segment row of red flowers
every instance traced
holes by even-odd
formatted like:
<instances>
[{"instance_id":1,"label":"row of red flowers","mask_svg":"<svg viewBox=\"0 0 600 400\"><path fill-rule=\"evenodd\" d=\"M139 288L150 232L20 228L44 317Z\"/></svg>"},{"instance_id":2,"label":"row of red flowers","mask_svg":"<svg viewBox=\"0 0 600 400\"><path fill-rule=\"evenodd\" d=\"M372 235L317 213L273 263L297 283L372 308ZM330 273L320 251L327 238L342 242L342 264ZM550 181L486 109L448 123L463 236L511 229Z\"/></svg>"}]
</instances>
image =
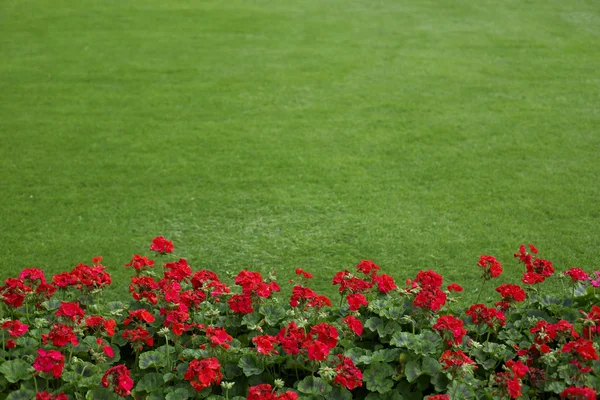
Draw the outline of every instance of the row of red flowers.
<instances>
[{"instance_id":1,"label":"row of red flowers","mask_svg":"<svg viewBox=\"0 0 600 400\"><path fill-rule=\"evenodd\" d=\"M97 301L102 290L112 283L100 256L93 259L91 265L80 264L47 280L42 269L26 268L15 278L8 278L0 288L3 316L1 327L3 390L44 399L62 399L82 393L92 396L105 388L120 396L209 396L285 399L294 399L300 396L320 398L364 398L374 394L400 393L407 398L449 399L454 398L539 398L596 399L596 387L600 386L598 355L600 336L600 310L597 291L600 272L589 274L575 266L561 274L570 284L566 297L541 296L538 286L557 273L551 261L539 258L536 247L522 245L514 256L525 267L521 284L500 284L496 289L499 299L490 305L477 301L464 311L451 305L464 289L455 283L443 286L443 277L432 270L422 271L401 286L372 261L362 260L356 267L356 274L346 270L336 273L332 280L342 300L339 307L333 307L330 299L307 286L313 275L299 268L287 307L281 304L280 287L271 276L265 279L259 272L243 270L233 279L238 291L221 281L215 272L204 270L194 272L185 259L164 262L161 277L154 270L155 261L136 253L125 266L134 270L129 287L132 303L113 302L106 304ZM483 284L500 276L504 268L494 256L482 255L478 263ZM157 236L149 248L161 257L175 251L172 242ZM433 347L425 349L421 339L427 337ZM47 390L39 390L39 378L44 379Z\"/></svg>"}]
</instances>

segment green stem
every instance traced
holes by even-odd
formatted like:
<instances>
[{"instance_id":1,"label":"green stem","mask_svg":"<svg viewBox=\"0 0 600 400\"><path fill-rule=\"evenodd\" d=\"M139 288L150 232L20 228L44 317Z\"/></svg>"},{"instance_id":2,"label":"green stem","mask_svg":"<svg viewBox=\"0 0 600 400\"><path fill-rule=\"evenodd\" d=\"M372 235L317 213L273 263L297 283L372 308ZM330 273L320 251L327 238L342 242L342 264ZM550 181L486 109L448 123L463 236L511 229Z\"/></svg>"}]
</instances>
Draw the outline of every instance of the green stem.
<instances>
[{"instance_id":1,"label":"green stem","mask_svg":"<svg viewBox=\"0 0 600 400\"><path fill-rule=\"evenodd\" d=\"M483 292L483 288L484 288L487 281L485 278L479 292L475 303L478 304L479 304L479 300L482 292Z\"/></svg>"},{"instance_id":2,"label":"green stem","mask_svg":"<svg viewBox=\"0 0 600 400\"><path fill-rule=\"evenodd\" d=\"M167 367L167 373L171 371L171 365L170 356L169 345L168 334L165 335L166 345L165 343L166 349Z\"/></svg>"},{"instance_id":3,"label":"green stem","mask_svg":"<svg viewBox=\"0 0 600 400\"><path fill-rule=\"evenodd\" d=\"M34 381L34 382L36 393L38 393L39 392L36 378L35 374L33 375Z\"/></svg>"}]
</instances>

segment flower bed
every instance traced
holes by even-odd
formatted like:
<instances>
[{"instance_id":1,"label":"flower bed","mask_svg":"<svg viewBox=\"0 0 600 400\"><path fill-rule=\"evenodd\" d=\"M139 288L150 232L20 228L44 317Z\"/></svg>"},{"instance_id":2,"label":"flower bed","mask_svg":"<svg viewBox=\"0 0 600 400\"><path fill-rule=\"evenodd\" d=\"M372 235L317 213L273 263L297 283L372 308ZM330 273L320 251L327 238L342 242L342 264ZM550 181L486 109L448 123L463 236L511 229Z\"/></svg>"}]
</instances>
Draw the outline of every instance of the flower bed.
<instances>
[{"instance_id":1,"label":"flower bed","mask_svg":"<svg viewBox=\"0 0 600 400\"><path fill-rule=\"evenodd\" d=\"M339 293L339 305L308 287L312 274L299 268L289 300L283 301L276 279L243 269L235 278L233 288L208 269L194 272L184 259L166 261L157 269L148 257L135 254L126 267L132 270L129 302L104 302L101 291L112 283L99 257L93 259L92 266L81 264L46 281L43 271L33 268L23 270L17 278L8 278L0 289L2 350L0 356L0 397L8 399L106 399L132 396L137 399L347 399L434 400L453 399L596 399L596 389L600 387L600 363L597 356L600 339L600 271L590 275L576 267L557 275L551 262L538 257L537 248L521 246L515 257L525 268L521 283L498 285L497 303L478 303L463 310L456 301L463 289L456 284L443 285L443 277L433 271L423 271L400 285L371 261L360 261L355 272L339 271L332 280ZM477 268L481 271L482 285L502 274L502 265L492 256L481 256ZM562 279L570 285L562 296L540 295L539 287L547 279ZM149 247L158 257L168 258L174 247L170 241L158 236Z\"/></svg>"}]
</instances>

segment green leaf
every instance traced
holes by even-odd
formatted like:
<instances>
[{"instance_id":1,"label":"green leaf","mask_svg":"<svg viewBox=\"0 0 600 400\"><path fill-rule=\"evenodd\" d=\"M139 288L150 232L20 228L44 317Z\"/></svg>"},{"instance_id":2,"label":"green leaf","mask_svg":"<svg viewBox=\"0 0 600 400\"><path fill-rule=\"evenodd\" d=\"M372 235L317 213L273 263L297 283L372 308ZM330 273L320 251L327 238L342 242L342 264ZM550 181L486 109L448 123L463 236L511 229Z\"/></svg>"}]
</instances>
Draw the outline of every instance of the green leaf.
<instances>
[{"instance_id":1,"label":"green leaf","mask_svg":"<svg viewBox=\"0 0 600 400\"><path fill-rule=\"evenodd\" d=\"M172 373L170 372L163 375L163 381L164 383L168 382L174 378L176 376Z\"/></svg>"},{"instance_id":2,"label":"green leaf","mask_svg":"<svg viewBox=\"0 0 600 400\"><path fill-rule=\"evenodd\" d=\"M86 400L116 400L122 398L116 394L113 390L107 389L101 387L97 387L87 391L86 396Z\"/></svg>"},{"instance_id":3,"label":"green leaf","mask_svg":"<svg viewBox=\"0 0 600 400\"><path fill-rule=\"evenodd\" d=\"M386 363L378 362L374 362L363 374L363 380L366 384L367 389L374 392L376 391L382 394L388 392L393 387L394 383L389 377L393 375L395 371L393 367Z\"/></svg>"},{"instance_id":4,"label":"green leaf","mask_svg":"<svg viewBox=\"0 0 600 400\"><path fill-rule=\"evenodd\" d=\"M558 394L565 390L566 387L564 383L559 381L553 381L551 382L547 382L544 388L544 390Z\"/></svg>"},{"instance_id":5,"label":"green leaf","mask_svg":"<svg viewBox=\"0 0 600 400\"><path fill-rule=\"evenodd\" d=\"M260 312L265 318L266 323L271 326L277 325L279 321L280 321L284 318L286 314L285 309L281 305L275 304L267 304L260 307Z\"/></svg>"},{"instance_id":6,"label":"green leaf","mask_svg":"<svg viewBox=\"0 0 600 400\"><path fill-rule=\"evenodd\" d=\"M411 383L417 380L417 379L422 373L421 366L419 360L409 360L404 368L404 372L406 376L406 379Z\"/></svg>"},{"instance_id":7,"label":"green leaf","mask_svg":"<svg viewBox=\"0 0 600 400\"><path fill-rule=\"evenodd\" d=\"M140 392L143 391L147 392L151 392L161 387L164 383L163 374L159 373L146 373L137 383L135 387L136 392Z\"/></svg>"},{"instance_id":8,"label":"green leaf","mask_svg":"<svg viewBox=\"0 0 600 400\"><path fill-rule=\"evenodd\" d=\"M325 395L326 400L352 400L352 394L348 389L344 387L334 386L330 392Z\"/></svg>"},{"instance_id":9,"label":"green leaf","mask_svg":"<svg viewBox=\"0 0 600 400\"><path fill-rule=\"evenodd\" d=\"M307 376L301 381L298 384L297 390L304 394L307 394L317 396L325 395L332 390L332 386L322 378L315 377L311 376Z\"/></svg>"},{"instance_id":10,"label":"green leaf","mask_svg":"<svg viewBox=\"0 0 600 400\"><path fill-rule=\"evenodd\" d=\"M431 376L433 376L443 369L440 363L435 359L431 357L424 357L422 360L421 370L425 373Z\"/></svg>"},{"instance_id":11,"label":"green leaf","mask_svg":"<svg viewBox=\"0 0 600 400\"><path fill-rule=\"evenodd\" d=\"M403 396L400 394L398 390L392 390L382 395L382 394L371 393L364 399L367 400L403 400Z\"/></svg>"},{"instance_id":12,"label":"green leaf","mask_svg":"<svg viewBox=\"0 0 600 400\"><path fill-rule=\"evenodd\" d=\"M186 399L190 398L189 391L184 388L178 388L166 394L166 400L177 400Z\"/></svg>"},{"instance_id":13,"label":"green leaf","mask_svg":"<svg viewBox=\"0 0 600 400\"><path fill-rule=\"evenodd\" d=\"M35 397L36 394L35 391L24 388L15 391L12 391L6 398L6 400L30 400Z\"/></svg>"},{"instance_id":14,"label":"green leaf","mask_svg":"<svg viewBox=\"0 0 600 400\"><path fill-rule=\"evenodd\" d=\"M238 365L243 371L246 376L260 375L264 371L264 367L261 365L260 361L256 355L248 354L241 357L238 363Z\"/></svg>"},{"instance_id":15,"label":"green leaf","mask_svg":"<svg viewBox=\"0 0 600 400\"><path fill-rule=\"evenodd\" d=\"M375 317L372 317L365 321L364 326L366 328L374 332L377 330L378 326L379 326L383 325L383 321L379 318Z\"/></svg>"},{"instance_id":16,"label":"green leaf","mask_svg":"<svg viewBox=\"0 0 600 400\"><path fill-rule=\"evenodd\" d=\"M148 352L141 353L139 357L139 366L141 369L154 368L158 368L166 366L167 361L165 356L163 353L156 351L146 351Z\"/></svg>"},{"instance_id":17,"label":"green leaf","mask_svg":"<svg viewBox=\"0 0 600 400\"><path fill-rule=\"evenodd\" d=\"M468 400L475 399L475 395L474 390L464 383L455 380L451 382L450 386L448 388L447 394L449 394L452 400Z\"/></svg>"},{"instance_id":18,"label":"green leaf","mask_svg":"<svg viewBox=\"0 0 600 400\"><path fill-rule=\"evenodd\" d=\"M436 392L441 392L445 391L448 385L449 381L448 377L443 373L438 373L433 376L432 376L430 381L433 385Z\"/></svg>"},{"instance_id":19,"label":"green leaf","mask_svg":"<svg viewBox=\"0 0 600 400\"><path fill-rule=\"evenodd\" d=\"M0 366L0 371L9 382L15 383L21 380L26 380L31 379L32 375L30 371L31 365L25 361L20 359L15 359L17 360L12 360L3 362Z\"/></svg>"},{"instance_id":20,"label":"green leaf","mask_svg":"<svg viewBox=\"0 0 600 400\"><path fill-rule=\"evenodd\" d=\"M393 335L390 341L391 345L398 347L410 349L416 341L416 335L408 332L398 332Z\"/></svg>"}]
</instances>

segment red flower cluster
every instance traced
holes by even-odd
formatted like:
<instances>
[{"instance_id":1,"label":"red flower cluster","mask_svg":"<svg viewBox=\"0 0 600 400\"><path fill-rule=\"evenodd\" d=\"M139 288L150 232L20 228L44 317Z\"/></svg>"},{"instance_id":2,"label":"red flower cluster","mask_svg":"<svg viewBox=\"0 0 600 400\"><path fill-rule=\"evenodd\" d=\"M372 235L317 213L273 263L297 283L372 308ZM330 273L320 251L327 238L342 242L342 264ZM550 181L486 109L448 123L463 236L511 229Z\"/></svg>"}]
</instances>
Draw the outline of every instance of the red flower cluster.
<instances>
[{"instance_id":1,"label":"red flower cluster","mask_svg":"<svg viewBox=\"0 0 600 400\"><path fill-rule=\"evenodd\" d=\"M504 310L507 310L510 306L512 304L519 302L523 302L526 298L526 294L524 290L518 285L514 284L502 284L496 288L496 291L502 296L503 300L494 304Z\"/></svg>"},{"instance_id":2,"label":"red flower cluster","mask_svg":"<svg viewBox=\"0 0 600 400\"><path fill-rule=\"evenodd\" d=\"M64 355L59 352L55 350L50 350L38 349L37 351L38 355L35 360L33 364L34 369L39 372L50 373L56 378L58 378L62 375L62 371L64 366Z\"/></svg>"},{"instance_id":3,"label":"red flower cluster","mask_svg":"<svg viewBox=\"0 0 600 400\"><path fill-rule=\"evenodd\" d=\"M482 277L487 280L498 277L503 271L501 264L494 256L481 255L479 261L477 265L483 269Z\"/></svg>"},{"instance_id":4,"label":"red flower cluster","mask_svg":"<svg viewBox=\"0 0 600 400\"><path fill-rule=\"evenodd\" d=\"M349 329L353 332L358 336L362 335L363 329L363 325L361 321L357 318L355 316L349 315L345 317L341 320L349 327Z\"/></svg>"},{"instance_id":5,"label":"red flower cluster","mask_svg":"<svg viewBox=\"0 0 600 400\"><path fill-rule=\"evenodd\" d=\"M428 271L419 271L416 277L415 281L420 289L413 302L416 307L427 308L433 311L439 310L446 302L446 294L441 289L443 279L442 276L429 269Z\"/></svg>"},{"instance_id":6,"label":"red flower cluster","mask_svg":"<svg viewBox=\"0 0 600 400\"><path fill-rule=\"evenodd\" d=\"M29 329L28 325L24 324L18 320L9 320L0 325L0 329L6 329L11 337L19 337L26 333Z\"/></svg>"},{"instance_id":7,"label":"red flower cluster","mask_svg":"<svg viewBox=\"0 0 600 400\"><path fill-rule=\"evenodd\" d=\"M42 341L45 346L50 340L54 346L58 347L62 347L70 343L74 346L78 344L78 340L75 334L72 326L68 326L63 324L58 323L53 325L49 333L41 335Z\"/></svg>"},{"instance_id":8,"label":"red flower cluster","mask_svg":"<svg viewBox=\"0 0 600 400\"><path fill-rule=\"evenodd\" d=\"M355 276L348 271L344 270L336 273L332 280L332 285L339 285L339 293L343 295L347 293L362 293L371 288L373 284Z\"/></svg>"},{"instance_id":9,"label":"red flower cluster","mask_svg":"<svg viewBox=\"0 0 600 400\"><path fill-rule=\"evenodd\" d=\"M428 395L427 400L451 400L450 395L446 394L443 394L439 395L435 395L429 396Z\"/></svg>"},{"instance_id":10,"label":"red flower cluster","mask_svg":"<svg viewBox=\"0 0 600 400\"><path fill-rule=\"evenodd\" d=\"M461 350L446 350L441 356L439 362L443 365L443 369L446 370L448 369L455 370L461 367L471 365L475 365L475 362L470 358Z\"/></svg>"},{"instance_id":11,"label":"red flower cluster","mask_svg":"<svg viewBox=\"0 0 600 400\"><path fill-rule=\"evenodd\" d=\"M593 305L590 312L586 313L580 310L580 312L583 316L582 321L584 326L583 331L584 337L589 340L590 340L597 336L600 332L600 306Z\"/></svg>"},{"instance_id":12,"label":"red flower cluster","mask_svg":"<svg viewBox=\"0 0 600 400\"><path fill-rule=\"evenodd\" d=\"M121 397L125 397L131 394L131 390L134 386L134 382L130 376L130 372L124 364L120 364L115 366L108 369L104 374L102 378L101 383L103 387L107 388L112 384L114 392L121 396Z\"/></svg>"},{"instance_id":13,"label":"red flower cluster","mask_svg":"<svg viewBox=\"0 0 600 400\"><path fill-rule=\"evenodd\" d=\"M220 346L227 350L230 346L229 343L233 340L232 336L228 334L224 328L206 327L206 335L210 342L212 347Z\"/></svg>"},{"instance_id":14,"label":"red flower cluster","mask_svg":"<svg viewBox=\"0 0 600 400\"><path fill-rule=\"evenodd\" d=\"M41 392L36 393L36 400L68 400L68 396L66 394L62 393L56 394L52 394L45 391Z\"/></svg>"},{"instance_id":15,"label":"red flower cluster","mask_svg":"<svg viewBox=\"0 0 600 400\"><path fill-rule=\"evenodd\" d=\"M38 303L51 298L54 293L57 289L56 286L47 283L42 270L34 268L23 269L18 278L9 278L5 280L5 285L0 287L0 299L6 304L11 307L16 308L20 307L23 303L27 294L32 293L36 294L32 298Z\"/></svg>"},{"instance_id":16,"label":"red flower cluster","mask_svg":"<svg viewBox=\"0 0 600 400\"><path fill-rule=\"evenodd\" d=\"M300 268L298 268L295 270L295 274L302 277L303 278L309 279L313 278L313 275L310 273Z\"/></svg>"},{"instance_id":17,"label":"red flower cluster","mask_svg":"<svg viewBox=\"0 0 600 400\"><path fill-rule=\"evenodd\" d=\"M275 393L274 389L268 384L261 384L249 388L247 393L249 393L245 400L294 400L298 399L298 395L294 392L290 391L280 394Z\"/></svg>"},{"instance_id":18,"label":"red flower cluster","mask_svg":"<svg viewBox=\"0 0 600 400\"><path fill-rule=\"evenodd\" d=\"M564 273L564 275L569 276L573 282L582 281L587 281L589 277L589 275L580 268L572 267Z\"/></svg>"},{"instance_id":19,"label":"red flower cluster","mask_svg":"<svg viewBox=\"0 0 600 400\"><path fill-rule=\"evenodd\" d=\"M362 386L362 372L356 367L351 358L342 356L341 353L338 357L342 363L336 366L335 370L337 374L334 379L333 383L338 384L350 390L352 390L358 387Z\"/></svg>"},{"instance_id":20,"label":"red flower cluster","mask_svg":"<svg viewBox=\"0 0 600 400\"><path fill-rule=\"evenodd\" d=\"M475 304L470 307L465 313L472 318L474 324L487 324L491 328L497 329L500 326L504 326L506 322L506 318L504 314L500 311L496 309L487 307L483 304Z\"/></svg>"},{"instance_id":21,"label":"red flower cluster","mask_svg":"<svg viewBox=\"0 0 600 400\"><path fill-rule=\"evenodd\" d=\"M264 282L262 277L259 272L254 272L245 270L241 270L234 281L237 285L242 286L242 293L249 296L256 295L263 298L269 298L273 292L279 292L281 287L275 282Z\"/></svg>"},{"instance_id":22,"label":"red flower cluster","mask_svg":"<svg viewBox=\"0 0 600 400\"><path fill-rule=\"evenodd\" d=\"M108 336L113 337L117 323L114 319L106 319L101 316L90 316L85 319L85 323L88 328L93 329L100 332L103 328L105 332L106 332Z\"/></svg>"},{"instance_id":23,"label":"red flower cluster","mask_svg":"<svg viewBox=\"0 0 600 400\"><path fill-rule=\"evenodd\" d=\"M61 304L55 313L56 317L62 317L73 322L79 322L84 317L85 313L78 302L61 302Z\"/></svg>"},{"instance_id":24,"label":"red flower cluster","mask_svg":"<svg viewBox=\"0 0 600 400\"><path fill-rule=\"evenodd\" d=\"M197 272L192 276L191 281L193 287L196 292L200 291L206 295L207 292L210 292L211 296L215 297L216 301L220 301L219 296L230 292L230 288L225 284L221 282L218 277L214 272L206 270L202 270Z\"/></svg>"},{"instance_id":25,"label":"red flower cluster","mask_svg":"<svg viewBox=\"0 0 600 400\"><path fill-rule=\"evenodd\" d=\"M359 293L351 293L346 296L346 299L348 303L350 311L355 311L359 310L361 306L367 306L368 302L363 294Z\"/></svg>"},{"instance_id":26,"label":"red flower cluster","mask_svg":"<svg viewBox=\"0 0 600 400\"><path fill-rule=\"evenodd\" d=\"M535 257L528 253L527 253L525 245L520 245L519 252L514 254L514 257L519 259L525 266L526 268L522 282L532 285L543 282L546 278L551 276L555 272L551 261ZM532 253L538 254L538 250L531 244L529 246Z\"/></svg>"},{"instance_id":27,"label":"red flower cluster","mask_svg":"<svg viewBox=\"0 0 600 400\"><path fill-rule=\"evenodd\" d=\"M173 252L174 248L172 241L170 241L166 239L162 236L158 236L152 240L152 242L150 246L150 250L155 251L162 254L171 253Z\"/></svg>"},{"instance_id":28,"label":"red flower cluster","mask_svg":"<svg viewBox=\"0 0 600 400\"><path fill-rule=\"evenodd\" d=\"M503 392L503 395L507 395L512 399L516 399L522 396L522 384L521 379L529 372L529 368L520 361L513 361L511 360L506 362L506 366L509 370L509 372L505 372L497 373L494 378L495 382L499 385Z\"/></svg>"},{"instance_id":29,"label":"red flower cluster","mask_svg":"<svg viewBox=\"0 0 600 400\"><path fill-rule=\"evenodd\" d=\"M184 379L189 381L191 386L197 391L200 391L212 385L212 384L219 385L223 376L220 369L220 365L217 358L212 357L199 360L200 359L195 359L190 362L184 375Z\"/></svg>"},{"instance_id":30,"label":"red flower cluster","mask_svg":"<svg viewBox=\"0 0 600 400\"><path fill-rule=\"evenodd\" d=\"M467 331L464 327L464 324L462 320L458 318L451 315L445 315L438 318L432 329L439 331L446 340L447 344L450 346L457 345L457 346L461 344L464 336L466 335Z\"/></svg>"},{"instance_id":31,"label":"red flower cluster","mask_svg":"<svg viewBox=\"0 0 600 400\"><path fill-rule=\"evenodd\" d=\"M53 276L52 280L54 285L58 287L75 287L79 290L83 290L90 291L106 287L112 283L111 275L106 272L104 267L99 264L93 266L89 266L81 263L73 268L71 272L64 272Z\"/></svg>"},{"instance_id":32,"label":"red flower cluster","mask_svg":"<svg viewBox=\"0 0 600 400\"><path fill-rule=\"evenodd\" d=\"M287 354L296 355L298 354L303 343L305 342L307 337L303 329L299 328L298 327L295 321L291 321L288 325L280 330L277 336L277 338L281 345L283 349Z\"/></svg>"},{"instance_id":33,"label":"red flower cluster","mask_svg":"<svg viewBox=\"0 0 600 400\"><path fill-rule=\"evenodd\" d=\"M258 353L268 355L275 354L279 354L275 349L274 351L274 346L278 344L279 340L276 337L268 335L264 335L260 336L252 337L252 342L256 345Z\"/></svg>"},{"instance_id":34,"label":"red flower cluster","mask_svg":"<svg viewBox=\"0 0 600 400\"><path fill-rule=\"evenodd\" d=\"M319 309L325 306L331 306L331 302L329 298L323 295L319 295L311 289L300 285L295 285L292 290L292 295L290 299L290 306L295 307L302 305L304 309L312 307L315 307Z\"/></svg>"},{"instance_id":35,"label":"red flower cluster","mask_svg":"<svg viewBox=\"0 0 600 400\"><path fill-rule=\"evenodd\" d=\"M137 326L136 328L127 330L124 331L122 336L131 344L134 349L142 350L144 344L151 347L155 344L152 336L150 332L141 326Z\"/></svg>"},{"instance_id":36,"label":"red flower cluster","mask_svg":"<svg viewBox=\"0 0 600 400\"><path fill-rule=\"evenodd\" d=\"M164 264L165 271L164 272L164 279L174 281L181 282L188 279L192 274L192 271L186 260L181 258L176 262L168 262Z\"/></svg>"},{"instance_id":37,"label":"red flower cluster","mask_svg":"<svg viewBox=\"0 0 600 400\"><path fill-rule=\"evenodd\" d=\"M133 267L138 275L142 272L154 266L154 261L149 259L145 256L140 256L142 255L135 254L132 259L129 263L125 264L125 267Z\"/></svg>"},{"instance_id":38,"label":"red flower cluster","mask_svg":"<svg viewBox=\"0 0 600 400\"><path fill-rule=\"evenodd\" d=\"M597 400L597 394L595 390L589 387L569 387L562 391L560 395L561 399L574 400Z\"/></svg>"},{"instance_id":39,"label":"red flower cluster","mask_svg":"<svg viewBox=\"0 0 600 400\"><path fill-rule=\"evenodd\" d=\"M449 285L448 284L447 288L449 292L461 292L465 289L459 285L455 283L453 283Z\"/></svg>"},{"instance_id":40,"label":"red flower cluster","mask_svg":"<svg viewBox=\"0 0 600 400\"><path fill-rule=\"evenodd\" d=\"M131 278L131 283L129 286L129 292L132 293L133 300L139 301L144 298L153 305L157 305L158 297L155 292L159 287L158 283L150 276L140 276Z\"/></svg>"}]
</instances>

